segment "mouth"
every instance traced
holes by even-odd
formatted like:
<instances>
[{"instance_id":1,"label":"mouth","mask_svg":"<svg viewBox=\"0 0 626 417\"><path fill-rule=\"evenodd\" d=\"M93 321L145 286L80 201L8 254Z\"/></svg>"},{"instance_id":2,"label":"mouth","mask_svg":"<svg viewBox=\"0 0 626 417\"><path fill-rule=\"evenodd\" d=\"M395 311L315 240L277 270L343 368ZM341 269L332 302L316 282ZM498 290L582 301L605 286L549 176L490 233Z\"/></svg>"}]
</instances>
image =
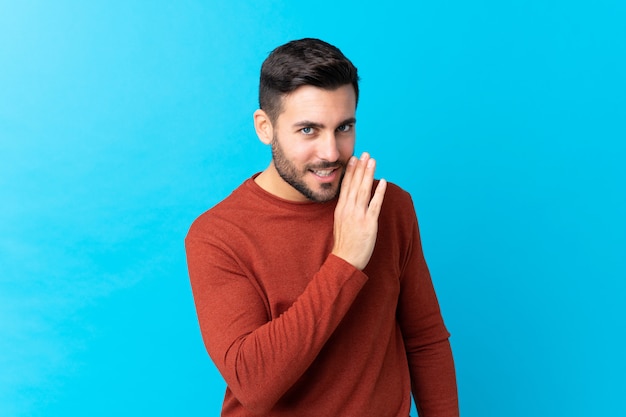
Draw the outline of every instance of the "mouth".
<instances>
[{"instance_id":1,"label":"mouth","mask_svg":"<svg viewBox=\"0 0 626 417\"><path fill-rule=\"evenodd\" d=\"M327 177L331 175L335 170L336 169L326 169L324 170L312 170L313 173L318 176L323 177Z\"/></svg>"},{"instance_id":2,"label":"mouth","mask_svg":"<svg viewBox=\"0 0 626 417\"><path fill-rule=\"evenodd\" d=\"M326 182L333 181L336 177L337 171L339 173L340 167L333 167L329 168L327 167L322 168L310 169L309 171L313 174L320 180Z\"/></svg>"}]
</instances>

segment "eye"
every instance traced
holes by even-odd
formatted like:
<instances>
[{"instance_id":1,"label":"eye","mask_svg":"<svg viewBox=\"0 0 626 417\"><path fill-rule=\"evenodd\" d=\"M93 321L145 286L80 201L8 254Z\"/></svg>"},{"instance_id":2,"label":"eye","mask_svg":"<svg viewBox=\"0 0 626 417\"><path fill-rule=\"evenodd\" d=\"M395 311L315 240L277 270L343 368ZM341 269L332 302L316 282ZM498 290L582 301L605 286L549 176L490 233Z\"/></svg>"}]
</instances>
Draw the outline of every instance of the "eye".
<instances>
[{"instance_id":1,"label":"eye","mask_svg":"<svg viewBox=\"0 0 626 417\"><path fill-rule=\"evenodd\" d=\"M299 130L305 135L309 135L313 134L314 131L312 127L305 127Z\"/></svg>"},{"instance_id":2,"label":"eye","mask_svg":"<svg viewBox=\"0 0 626 417\"><path fill-rule=\"evenodd\" d=\"M340 126L336 129L340 132L344 132L342 133L348 132L351 130L352 130L353 125L351 124L345 124Z\"/></svg>"}]
</instances>

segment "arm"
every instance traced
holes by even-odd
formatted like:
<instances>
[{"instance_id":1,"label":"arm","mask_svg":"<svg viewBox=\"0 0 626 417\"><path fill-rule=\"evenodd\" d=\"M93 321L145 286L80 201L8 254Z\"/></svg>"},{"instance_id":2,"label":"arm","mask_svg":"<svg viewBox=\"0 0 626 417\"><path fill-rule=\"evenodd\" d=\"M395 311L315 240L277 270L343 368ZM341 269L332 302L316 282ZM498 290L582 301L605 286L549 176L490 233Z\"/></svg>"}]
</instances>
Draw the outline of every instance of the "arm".
<instances>
[{"instance_id":1,"label":"arm","mask_svg":"<svg viewBox=\"0 0 626 417\"><path fill-rule=\"evenodd\" d=\"M264 299L238 263L236 255L223 245L211 241L211 237L189 236L186 241L189 271L200 325L207 350L236 398L248 409L259 413L268 412L308 368L345 315L367 279L360 270L368 263L377 235L377 221L385 188L379 184L373 198L370 200L375 163L366 154L359 162L353 157L347 168L335 215L335 241L333 250L300 296L280 317L270 320Z\"/></svg>"},{"instance_id":2,"label":"arm","mask_svg":"<svg viewBox=\"0 0 626 417\"><path fill-rule=\"evenodd\" d=\"M432 282L422 251L417 221L413 216L412 235L411 242L402 276L401 290L398 308L398 319L401 326L407 352L415 401L420 417L457 417L459 413L455 370L450 345L448 340L449 334L445 328Z\"/></svg>"},{"instance_id":3,"label":"arm","mask_svg":"<svg viewBox=\"0 0 626 417\"><path fill-rule=\"evenodd\" d=\"M250 282L240 271L235 261L223 251L197 239L187 239L187 248L189 269L197 312L204 341L208 352L236 398L249 410L261 414L269 411L284 394L308 368L349 308L367 278L364 274L339 258L330 255L304 291L287 311L270 322L264 301Z\"/></svg>"}]
</instances>

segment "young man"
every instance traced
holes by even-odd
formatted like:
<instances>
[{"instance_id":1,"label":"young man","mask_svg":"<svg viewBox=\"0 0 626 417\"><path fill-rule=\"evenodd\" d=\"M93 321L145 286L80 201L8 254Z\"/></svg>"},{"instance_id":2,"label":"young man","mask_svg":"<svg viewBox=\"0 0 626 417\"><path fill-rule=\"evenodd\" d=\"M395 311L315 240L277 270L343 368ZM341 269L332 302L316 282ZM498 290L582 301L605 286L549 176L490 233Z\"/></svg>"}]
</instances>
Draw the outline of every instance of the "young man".
<instances>
[{"instance_id":1,"label":"young man","mask_svg":"<svg viewBox=\"0 0 626 417\"><path fill-rule=\"evenodd\" d=\"M271 146L273 158L267 169L244 182L229 197L199 217L190 228L186 241L189 272L201 330L207 350L228 385L221 416L345 416L408 417L412 391L420 417L450 417L458 415L455 373L449 342L421 247L417 222L410 195L393 184L374 180L375 161L366 153L354 158L356 107L359 93L357 69L336 47L316 39L301 39L276 48L262 64L260 84L260 109L253 114L256 132L262 142Z\"/></svg>"}]
</instances>

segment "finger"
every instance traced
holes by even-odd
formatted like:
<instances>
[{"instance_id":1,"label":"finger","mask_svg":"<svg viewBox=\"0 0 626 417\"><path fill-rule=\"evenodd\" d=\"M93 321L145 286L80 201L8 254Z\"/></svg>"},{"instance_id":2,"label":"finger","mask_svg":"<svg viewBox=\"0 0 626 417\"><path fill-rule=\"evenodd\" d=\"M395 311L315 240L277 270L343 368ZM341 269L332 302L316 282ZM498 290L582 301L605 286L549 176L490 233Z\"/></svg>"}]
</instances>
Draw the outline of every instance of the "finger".
<instances>
[{"instance_id":1,"label":"finger","mask_svg":"<svg viewBox=\"0 0 626 417\"><path fill-rule=\"evenodd\" d=\"M357 158L352 155L348 161L342 182L338 201L339 203L344 202L347 197L348 192L350 187L350 182L351 184L353 174L357 164Z\"/></svg>"},{"instance_id":2,"label":"finger","mask_svg":"<svg viewBox=\"0 0 626 417\"><path fill-rule=\"evenodd\" d=\"M378 184L376 188L373 196L370 202L368 209L368 215L377 218L379 215L382 205L384 197L385 192L387 187L387 183L385 179L381 179Z\"/></svg>"},{"instance_id":3,"label":"finger","mask_svg":"<svg viewBox=\"0 0 626 417\"><path fill-rule=\"evenodd\" d=\"M351 201L355 201L361 185L367 163L370 158L368 152L363 152L360 158L357 162L351 178L347 192L347 198Z\"/></svg>"},{"instance_id":4,"label":"finger","mask_svg":"<svg viewBox=\"0 0 626 417\"><path fill-rule=\"evenodd\" d=\"M376 163L375 159L371 158L366 162L363 175L358 191L357 199L356 203L358 207L366 209L370 203L372 196L371 192L374 179L374 174L376 167Z\"/></svg>"}]
</instances>

